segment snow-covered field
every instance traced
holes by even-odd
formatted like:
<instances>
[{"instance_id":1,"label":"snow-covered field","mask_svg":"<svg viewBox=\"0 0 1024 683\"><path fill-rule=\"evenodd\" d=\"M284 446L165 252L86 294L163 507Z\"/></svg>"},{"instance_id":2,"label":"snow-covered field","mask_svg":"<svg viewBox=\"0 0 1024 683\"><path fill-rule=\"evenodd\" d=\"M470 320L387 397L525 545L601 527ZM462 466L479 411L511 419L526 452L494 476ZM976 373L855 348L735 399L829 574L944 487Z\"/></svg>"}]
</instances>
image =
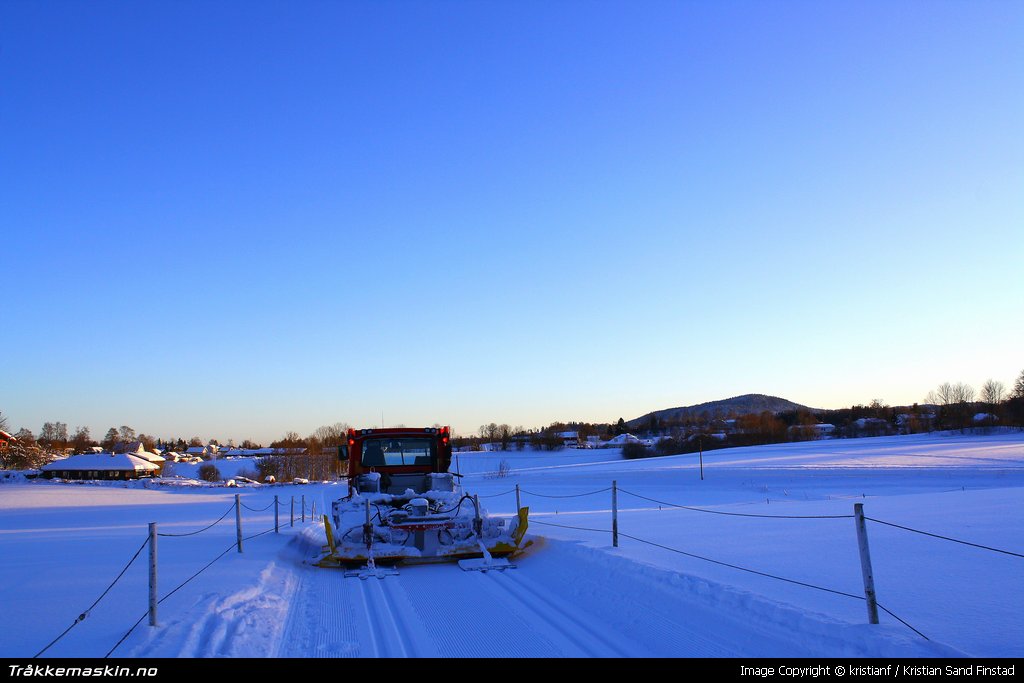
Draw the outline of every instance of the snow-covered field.
<instances>
[{"instance_id":1,"label":"snow-covered field","mask_svg":"<svg viewBox=\"0 0 1024 683\"><path fill-rule=\"evenodd\" d=\"M1024 559L868 521L868 530L879 602L932 640L927 641L885 613L877 627L866 624L860 571L852 510L859 501L871 518L1024 554L1024 432L985 435L942 434L812 442L706 452L702 482L695 454L626 462L616 450L458 454L465 489L480 494L492 514L513 514L517 483L531 512L533 546L505 573L462 572L453 565L405 567L397 577L362 581L310 566L319 555L323 528L310 522L288 525L290 498L304 495L320 509L345 492L344 484L282 485L235 489L203 486L29 482L0 485L0 657L31 657L63 631L103 592L145 540L147 522L157 522L161 533L189 533L213 523L230 510L236 492L256 510L281 497L283 530L248 539L241 555L234 550L234 513L202 534L159 539L160 627L140 624L113 656L748 656L771 655L820 656L1021 656L1024 652L1024 593L1018 590ZM86 618L43 656L104 656L147 610L146 551ZM273 528L273 509L242 511L246 536ZM620 548L611 545L611 481L618 484ZM668 502L721 512L784 516L773 518L724 515L670 507ZM224 556L176 593L167 594L227 549ZM497 477L503 460L511 472ZM736 566L713 564L692 554Z\"/></svg>"}]
</instances>

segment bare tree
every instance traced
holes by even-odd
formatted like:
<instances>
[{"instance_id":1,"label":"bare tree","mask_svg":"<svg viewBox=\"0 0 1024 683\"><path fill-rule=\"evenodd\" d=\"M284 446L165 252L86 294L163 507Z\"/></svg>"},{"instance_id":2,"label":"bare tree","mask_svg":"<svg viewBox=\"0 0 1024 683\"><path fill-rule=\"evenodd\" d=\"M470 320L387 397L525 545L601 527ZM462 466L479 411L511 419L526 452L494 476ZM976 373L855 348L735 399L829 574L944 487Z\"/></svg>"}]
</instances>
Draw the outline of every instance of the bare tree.
<instances>
[{"instance_id":1,"label":"bare tree","mask_svg":"<svg viewBox=\"0 0 1024 683\"><path fill-rule=\"evenodd\" d=\"M940 385L935 392L929 392L926 401L940 406L940 418L948 429L957 427L963 430L969 425L971 413L971 404L975 397L975 390L969 385L961 382L954 384L947 382Z\"/></svg>"},{"instance_id":2,"label":"bare tree","mask_svg":"<svg viewBox=\"0 0 1024 683\"><path fill-rule=\"evenodd\" d=\"M331 425L325 425L317 428L309 437L310 441L316 440L321 446L334 446L339 445L344 442L349 427L348 423L338 422Z\"/></svg>"},{"instance_id":3,"label":"bare tree","mask_svg":"<svg viewBox=\"0 0 1024 683\"><path fill-rule=\"evenodd\" d=\"M984 402L994 406L1002 402L1006 397L1006 389L1003 383L993 379L988 379L984 384L981 391L981 400Z\"/></svg>"},{"instance_id":4,"label":"bare tree","mask_svg":"<svg viewBox=\"0 0 1024 683\"><path fill-rule=\"evenodd\" d=\"M303 447L306 445L304 440L300 437L298 433L294 431L287 431L282 439L272 442L270 447L279 448L296 448Z\"/></svg>"},{"instance_id":5,"label":"bare tree","mask_svg":"<svg viewBox=\"0 0 1024 683\"><path fill-rule=\"evenodd\" d=\"M115 427L111 427L106 433L106 434L101 442L102 447L112 452L119 441L119 432Z\"/></svg>"},{"instance_id":6,"label":"bare tree","mask_svg":"<svg viewBox=\"0 0 1024 683\"><path fill-rule=\"evenodd\" d=\"M511 442L513 431L511 427L507 424L503 424L498 427L497 437L500 442L502 450L507 450Z\"/></svg>"},{"instance_id":7,"label":"bare tree","mask_svg":"<svg viewBox=\"0 0 1024 683\"><path fill-rule=\"evenodd\" d=\"M955 394L956 402L960 404L972 403L975 399L976 393L974 388L964 383L958 383L955 387Z\"/></svg>"},{"instance_id":8,"label":"bare tree","mask_svg":"<svg viewBox=\"0 0 1024 683\"><path fill-rule=\"evenodd\" d=\"M886 419L889 406L881 399L876 398L870 403L869 408L871 412L871 416L880 419Z\"/></svg>"},{"instance_id":9,"label":"bare tree","mask_svg":"<svg viewBox=\"0 0 1024 683\"><path fill-rule=\"evenodd\" d=\"M67 446L68 440L69 440L67 424L62 422L57 422L54 424L55 436L55 440L62 448Z\"/></svg>"},{"instance_id":10,"label":"bare tree","mask_svg":"<svg viewBox=\"0 0 1024 683\"><path fill-rule=\"evenodd\" d=\"M938 405L947 406L956 403L954 386L950 382L945 382L938 387L935 394L935 401Z\"/></svg>"},{"instance_id":11,"label":"bare tree","mask_svg":"<svg viewBox=\"0 0 1024 683\"><path fill-rule=\"evenodd\" d=\"M1011 396L1014 398L1020 399L1024 398L1024 370L1022 370L1019 376L1015 382L1013 390Z\"/></svg>"},{"instance_id":12,"label":"bare tree","mask_svg":"<svg viewBox=\"0 0 1024 683\"><path fill-rule=\"evenodd\" d=\"M37 440L39 444L45 447L49 447L54 441L56 437L56 430L54 424L50 422L45 422L41 429Z\"/></svg>"},{"instance_id":13,"label":"bare tree","mask_svg":"<svg viewBox=\"0 0 1024 683\"><path fill-rule=\"evenodd\" d=\"M0 413L0 430L4 431L8 431L9 427L8 426L8 421L1 411Z\"/></svg>"},{"instance_id":14,"label":"bare tree","mask_svg":"<svg viewBox=\"0 0 1024 683\"><path fill-rule=\"evenodd\" d=\"M120 441L126 443L134 441L137 439L135 430L129 426L123 424L120 428L119 437Z\"/></svg>"},{"instance_id":15,"label":"bare tree","mask_svg":"<svg viewBox=\"0 0 1024 683\"><path fill-rule=\"evenodd\" d=\"M81 452L93 445L94 442L92 441L89 427L85 426L79 426L76 430L71 439L71 444L76 452Z\"/></svg>"}]
</instances>

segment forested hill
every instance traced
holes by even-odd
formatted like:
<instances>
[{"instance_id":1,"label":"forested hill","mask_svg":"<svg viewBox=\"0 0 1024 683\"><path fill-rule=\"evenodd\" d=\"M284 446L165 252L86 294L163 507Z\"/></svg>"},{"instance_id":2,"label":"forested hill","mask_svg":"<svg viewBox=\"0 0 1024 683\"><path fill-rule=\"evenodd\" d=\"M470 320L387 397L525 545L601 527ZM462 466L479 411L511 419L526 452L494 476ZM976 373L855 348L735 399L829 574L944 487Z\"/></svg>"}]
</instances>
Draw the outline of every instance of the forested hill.
<instances>
[{"instance_id":1,"label":"forested hill","mask_svg":"<svg viewBox=\"0 0 1024 683\"><path fill-rule=\"evenodd\" d=\"M803 409L814 411L815 409L778 397L761 394L747 394L726 399L707 402L695 405L664 409L651 412L627 422L630 427L642 427L648 424L652 415L663 421L676 421L691 417L699 417L705 414L712 417L718 415L723 417L731 413L739 414L760 413L766 411L777 413L784 411Z\"/></svg>"}]
</instances>

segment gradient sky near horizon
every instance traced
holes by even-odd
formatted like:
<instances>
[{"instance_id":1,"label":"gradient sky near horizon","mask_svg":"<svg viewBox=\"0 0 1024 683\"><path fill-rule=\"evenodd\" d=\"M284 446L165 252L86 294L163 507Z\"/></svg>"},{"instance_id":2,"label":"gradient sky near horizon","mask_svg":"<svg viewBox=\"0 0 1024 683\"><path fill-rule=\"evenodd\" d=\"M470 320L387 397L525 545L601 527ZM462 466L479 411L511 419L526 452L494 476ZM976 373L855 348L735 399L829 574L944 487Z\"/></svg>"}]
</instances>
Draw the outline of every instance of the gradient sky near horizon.
<instances>
[{"instance_id":1,"label":"gradient sky near horizon","mask_svg":"<svg viewBox=\"0 0 1024 683\"><path fill-rule=\"evenodd\" d=\"M269 440L342 420L356 426L445 423L466 434L489 421L537 427L556 420L606 421L756 391L823 408L871 402L913 403L942 382L1014 381L1024 364L1024 3L1006 2L551 2L70 2L8 0L0 4L0 368L0 410L14 429L56 420L91 427L94 438L123 423L155 436Z\"/></svg>"}]
</instances>

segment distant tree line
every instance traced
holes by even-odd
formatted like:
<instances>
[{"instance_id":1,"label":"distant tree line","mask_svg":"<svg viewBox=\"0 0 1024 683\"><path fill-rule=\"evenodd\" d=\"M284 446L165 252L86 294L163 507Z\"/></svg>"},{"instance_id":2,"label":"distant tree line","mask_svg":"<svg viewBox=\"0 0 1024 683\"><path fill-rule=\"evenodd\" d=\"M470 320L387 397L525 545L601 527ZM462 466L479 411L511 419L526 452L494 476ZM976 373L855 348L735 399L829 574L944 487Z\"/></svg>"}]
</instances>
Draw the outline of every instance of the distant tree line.
<instances>
[{"instance_id":1,"label":"distant tree line","mask_svg":"<svg viewBox=\"0 0 1024 683\"><path fill-rule=\"evenodd\" d=\"M999 426L1024 429L1024 370L1010 390L1000 381L988 379L979 392L965 383L944 383L927 395L923 403L900 407L889 406L879 398L866 405L857 405L843 409L815 411L801 410L741 415L701 415L671 422L658 420L650 422L647 436L656 438L653 446L632 443L623 452L626 457L642 457L688 453L719 448L818 439L825 435L835 438L847 438L919 433L941 430L986 431ZM826 433L822 429L823 424L830 428Z\"/></svg>"},{"instance_id":2,"label":"distant tree line","mask_svg":"<svg viewBox=\"0 0 1024 683\"><path fill-rule=\"evenodd\" d=\"M941 430L988 430L997 426L1024 428L1024 374L1023 370L1011 390L998 380L988 379L978 393L965 383L944 383L927 395L922 403L909 406L890 406L880 399L846 408L814 411L807 409L741 414L734 412L702 412L668 420L652 415L633 431L654 445L626 444L623 453L628 457L680 454L721 448L830 438L848 438L920 433ZM555 422L543 428L527 430L492 423L480 426L476 435L456 437L455 446L479 447L483 444L493 444L503 450L528 446L536 450L556 450L565 447L564 432L576 432L581 443L595 434L605 440L630 431L629 425L621 418L615 423Z\"/></svg>"},{"instance_id":3,"label":"distant tree line","mask_svg":"<svg viewBox=\"0 0 1024 683\"><path fill-rule=\"evenodd\" d=\"M1000 425L1024 429L1024 370L1010 388L993 378L984 382L978 392L968 384L946 382L929 392L921 404L899 407L887 405L880 399L847 408L821 411L801 410L747 414L708 412L667 420L652 415L636 431L655 441L653 447L630 446L630 453L639 456L679 454L734 446L755 445L822 438L821 424L830 425L828 436L839 438L950 430L989 429ZM32 469L63 456L99 447L112 452L124 444L141 442L146 450L165 449L181 452L204 443L201 437L161 439L135 431L131 426L111 427L99 442L93 439L88 427L77 427L72 433L64 421L45 422L37 435L23 427L13 434L15 440L0 442L0 469ZM319 427L305 438L290 430L269 445L284 452L261 458L259 474L286 480L296 477L331 480L343 472L337 449L345 443L348 424L340 422ZM551 451L566 447L563 433L574 433L581 444L594 437L606 440L631 431L623 417L611 423L553 422L545 427L528 429L494 422L480 426L475 435L453 435L454 447L478 447L491 443L504 450L529 448ZM0 429L11 434L7 417L0 411ZM257 450L261 445L247 439L238 447ZM220 445L215 438L205 443Z\"/></svg>"}]
</instances>

